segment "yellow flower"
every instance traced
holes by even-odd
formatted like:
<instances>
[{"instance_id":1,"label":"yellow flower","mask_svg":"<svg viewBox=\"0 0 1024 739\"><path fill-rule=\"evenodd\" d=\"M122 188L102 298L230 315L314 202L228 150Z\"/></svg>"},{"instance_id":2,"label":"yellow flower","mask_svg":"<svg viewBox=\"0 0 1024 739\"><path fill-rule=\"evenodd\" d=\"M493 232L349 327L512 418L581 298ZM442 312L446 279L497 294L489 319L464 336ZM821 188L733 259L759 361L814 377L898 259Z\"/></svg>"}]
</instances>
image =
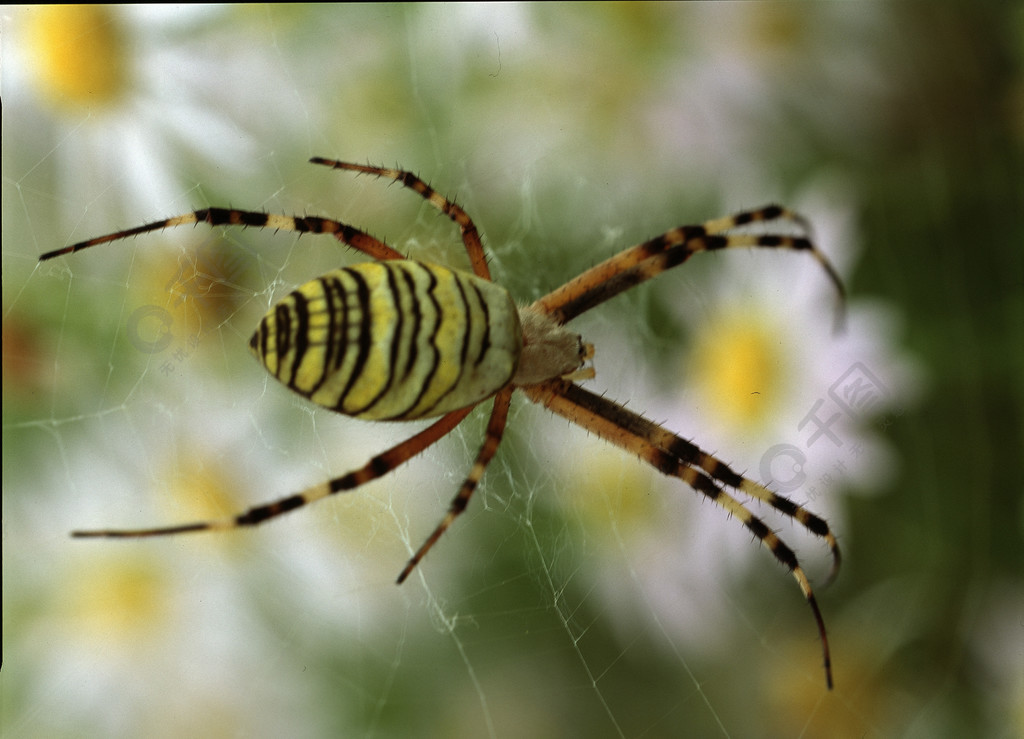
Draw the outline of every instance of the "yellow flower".
<instances>
[{"instance_id":1,"label":"yellow flower","mask_svg":"<svg viewBox=\"0 0 1024 739\"><path fill-rule=\"evenodd\" d=\"M585 464L571 465L569 490L576 504L577 511L596 526L608 528L614 526L618 533L627 534L644 531L658 514L660 501L654 471L638 463L636 458L598 439L591 438L573 456L585 460ZM588 531L592 528L588 522Z\"/></svg>"},{"instance_id":2,"label":"yellow flower","mask_svg":"<svg viewBox=\"0 0 1024 739\"><path fill-rule=\"evenodd\" d=\"M711 411L730 428L756 430L772 420L773 412L786 398L786 380L788 373L781 335L771 323L747 312L736 312L703 326L695 342L691 362L690 383L712 407Z\"/></svg>"},{"instance_id":3,"label":"yellow flower","mask_svg":"<svg viewBox=\"0 0 1024 739\"><path fill-rule=\"evenodd\" d=\"M67 616L77 634L101 642L127 644L148 635L155 639L159 635L169 619L171 597L167 573L161 566L135 551L126 557L102 557L93 565L80 570L66 588Z\"/></svg>"},{"instance_id":4,"label":"yellow flower","mask_svg":"<svg viewBox=\"0 0 1024 739\"><path fill-rule=\"evenodd\" d=\"M26 15L26 36L32 64L42 92L58 108L107 107L118 103L126 89L129 77L125 39L114 12L109 7L86 5L41 6Z\"/></svg>"}]
</instances>

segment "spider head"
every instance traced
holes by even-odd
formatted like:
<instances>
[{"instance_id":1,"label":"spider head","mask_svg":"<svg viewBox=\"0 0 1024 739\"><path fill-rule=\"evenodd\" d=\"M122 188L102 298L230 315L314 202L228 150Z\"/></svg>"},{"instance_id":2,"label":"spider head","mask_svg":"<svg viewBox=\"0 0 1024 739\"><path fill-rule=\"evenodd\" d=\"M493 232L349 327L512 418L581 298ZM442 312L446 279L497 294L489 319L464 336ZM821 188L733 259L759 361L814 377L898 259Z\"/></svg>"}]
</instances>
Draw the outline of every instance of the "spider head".
<instances>
[{"instance_id":1,"label":"spider head","mask_svg":"<svg viewBox=\"0 0 1024 739\"><path fill-rule=\"evenodd\" d=\"M585 362L593 356L594 348L592 344L583 341L581 336L561 326L547 314L533 306L520 308L523 343L517 370L512 380L513 384L523 386L537 384L554 378L585 379L595 376L592 367L584 367Z\"/></svg>"}]
</instances>

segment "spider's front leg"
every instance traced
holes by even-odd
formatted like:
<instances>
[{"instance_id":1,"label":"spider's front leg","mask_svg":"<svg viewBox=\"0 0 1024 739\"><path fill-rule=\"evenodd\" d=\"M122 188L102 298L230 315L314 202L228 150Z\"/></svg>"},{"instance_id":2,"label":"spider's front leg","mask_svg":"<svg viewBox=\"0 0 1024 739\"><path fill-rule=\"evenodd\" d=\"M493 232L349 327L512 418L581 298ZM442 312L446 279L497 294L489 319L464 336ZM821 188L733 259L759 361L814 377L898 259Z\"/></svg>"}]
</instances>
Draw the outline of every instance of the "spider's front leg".
<instances>
[{"instance_id":1,"label":"spider's front leg","mask_svg":"<svg viewBox=\"0 0 1024 739\"><path fill-rule=\"evenodd\" d=\"M722 233L729 229L757 222L767 222L782 219L797 223L805 232L809 229L804 218L782 207L773 205L696 225L680 226L645 242L629 248L594 266L535 302L531 307L548 314L559 324L563 324L617 295L684 263L697 252L736 248L780 248L809 252L822 267L837 290L841 310L846 294L837 272L828 260L806 236L766 234Z\"/></svg>"},{"instance_id":2,"label":"spider's front leg","mask_svg":"<svg viewBox=\"0 0 1024 739\"><path fill-rule=\"evenodd\" d=\"M531 400L638 457L662 473L681 480L713 501L739 520L793 575L813 613L822 647L826 684L830 690L833 686L830 651L824 621L809 581L794 553L765 523L725 490L723 485L745 490L744 479L714 457L701 451L680 437L608 399L590 392L564 379L556 379L521 389ZM771 505L805 525L811 532L826 539L833 552L835 565L839 564L839 550L826 522L788 500L769 492L774 500Z\"/></svg>"}]
</instances>

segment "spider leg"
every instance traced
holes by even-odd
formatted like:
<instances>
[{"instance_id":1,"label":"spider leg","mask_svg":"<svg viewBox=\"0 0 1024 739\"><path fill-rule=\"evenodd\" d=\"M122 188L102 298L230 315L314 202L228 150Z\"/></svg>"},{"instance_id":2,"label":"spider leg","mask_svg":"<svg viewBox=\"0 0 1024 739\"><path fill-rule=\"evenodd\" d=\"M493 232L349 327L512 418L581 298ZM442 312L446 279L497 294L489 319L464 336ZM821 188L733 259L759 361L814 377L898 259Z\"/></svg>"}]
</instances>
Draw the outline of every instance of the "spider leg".
<instances>
[{"instance_id":1,"label":"spider leg","mask_svg":"<svg viewBox=\"0 0 1024 739\"><path fill-rule=\"evenodd\" d=\"M444 197L423 180L410 171L344 162L317 157L312 157L309 162L334 168L364 173L393 180L415 192L459 226L462 240L466 248L475 274L487 280L491 279L482 242L478 230L471 217L455 202Z\"/></svg>"},{"instance_id":2,"label":"spider leg","mask_svg":"<svg viewBox=\"0 0 1024 739\"><path fill-rule=\"evenodd\" d=\"M662 451L673 456L686 465L698 467L717 482L764 502L786 516L795 520L811 533L824 539L832 554L833 562L828 582L837 574L841 561L841 555L838 543L826 521L793 501L736 472L725 463L688 441L653 422L627 410L617 403L595 394L561 378L558 394L579 408L586 408L636 437L645 439Z\"/></svg>"},{"instance_id":3,"label":"spider leg","mask_svg":"<svg viewBox=\"0 0 1024 739\"><path fill-rule=\"evenodd\" d=\"M731 214L731 215L706 221L702 224L708 234L722 233L731 229L757 222L780 220L788 220L799 226L806 236L810 234L811 228L806 218L799 214L784 207L775 204Z\"/></svg>"},{"instance_id":4,"label":"spider leg","mask_svg":"<svg viewBox=\"0 0 1024 739\"><path fill-rule=\"evenodd\" d=\"M506 423L513 388L510 386L496 394L492 411L485 434L485 438L474 464L470 472L456 495L453 499L445 516L425 542L413 555L397 578L397 583L401 584L425 555L465 509L473 493L476 489L489 463L495 454L501 442Z\"/></svg>"},{"instance_id":5,"label":"spider leg","mask_svg":"<svg viewBox=\"0 0 1024 739\"><path fill-rule=\"evenodd\" d=\"M45 253L39 257L41 261L76 252L89 247L179 225L205 223L212 226L227 225L249 226L304 233L324 233L333 235L337 240L378 260L405 259L403 255L381 241L360 230L334 220L316 216L288 216L222 208L208 208L84 241Z\"/></svg>"},{"instance_id":6,"label":"spider leg","mask_svg":"<svg viewBox=\"0 0 1024 739\"><path fill-rule=\"evenodd\" d=\"M255 525L334 494L353 489L385 475L404 462L419 454L454 429L468 414L474 406L470 406L450 413L410 438L373 458L363 467L302 491L266 504L259 505L233 517L166 527L141 529L73 531L71 535L77 538L133 538L170 535L199 531L222 530Z\"/></svg>"},{"instance_id":7,"label":"spider leg","mask_svg":"<svg viewBox=\"0 0 1024 739\"><path fill-rule=\"evenodd\" d=\"M717 482L769 505L784 515L795 520L811 533L824 539L832 555L832 566L825 582L826 586L837 576L841 561L841 554L838 543L827 522L793 501L738 473L725 463L674 433L636 414L625 413L619 404L584 390L575 384L566 383L562 395L572 402L595 410L602 417L613 421L619 426L628 430L636 436L645 438L665 452L675 457L685 464L698 467Z\"/></svg>"},{"instance_id":8,"label":"spider leg","mask_svg":"<svg viewBox=\"0 0 1024 739\"><path fill-rule=\"evenodd\" d=\"M731 480L735 474L725 466L678 437L619 405L583 389L568 381L557 379L521 388L531 400L623 449L633 453L664 474L680 479L719 505L742 522L754 535L793 575L813 613L822 646L827 685L830 690L833 686L830 653L824 622L810 584L793 551L760 519L743 504L724 490L715 480L733 487ZM806 511L785 499L785 504L774 506L785 513L787 504L810 516ZM792 516L816 533L798 514ZM699 459L692 459L694 451L705 458L703 465ZM833 547L833 552L838 562L838 549ZM834 545L834 539L829 532L830 546Z\"/></svg>"},{"instance_id":9,"label":"spider leg","mask_svg":"<svg viewBox=\"0 0 1024 739\"><path fill-rule=\"evenodd\" d=\"M842 303L845 291L838 274L823 254L804 236L740 234L722 234L724 230L755 222L785 219L793 221L806 229L806 223L803 218L779 206L769 206L706 222L701 225L681 226L619 253L587 270L534 303L533 307L549 314L561 325L611 298L684 262L697 252L731 248L781 248L809 251L821 265L836 288Z\"/></svg>"}]
</instances>

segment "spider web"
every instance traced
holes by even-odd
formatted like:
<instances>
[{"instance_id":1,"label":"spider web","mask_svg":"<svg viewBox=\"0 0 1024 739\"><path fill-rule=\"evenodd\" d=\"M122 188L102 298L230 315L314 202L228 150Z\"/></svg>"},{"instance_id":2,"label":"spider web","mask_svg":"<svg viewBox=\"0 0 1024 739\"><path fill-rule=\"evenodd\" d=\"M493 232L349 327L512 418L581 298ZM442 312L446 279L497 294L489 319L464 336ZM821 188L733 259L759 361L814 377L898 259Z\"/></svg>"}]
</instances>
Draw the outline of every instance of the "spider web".
<instances>
[{"instance_id":1,"label":"spider web","mask_svg":"<svg viewBox=\"0 0 1024 739\"><path fill-rule=\"evenodd\" d=\"M367 230L414 257L465 267L454 226L401 188L304 164L313 155L409 166L465 206L483 232L495 276L520 300L531 299L619 249L675 225L786 195L783 184L750 177L764 162L765 135L749 124L719 126L732 113L785 114L761 91L747 108L717 108L712 92L732 73L739 82L725 96L746 95L749 70L774 64L765 80L783 89L792 64L766 35L764 48L705 67L663 25L695 43L720 17L646 8L632 15L567 16L538 8L274 8L127 17L142 69L157 76L136 109L149 112L141 124L89 111L55 114L33 97L27 68L5 57L4 207L5 383L18 382L18 397L5 393L4 560L5 604L7 672L25 670L19 688L5 680L5 725L24 735L55 729L129 733L159 725L205 733L401 736L549 736L738 735L805 732L827 708L813 621L793 582L735 521L693 493L516 397L504 443L468 509L401 588L392 580L442 515L473 460L487 417L480 408L449 438L384 479L250 531L135 542L70 540L70 529L170 524L234 512L343 474L414 432L419 425L365 424L311 407L265 376L245 348L260 315L293 287L357 256L324 239L232 229L185 228L104 246L39 266L37 254L63 244L210 205L329 216ZM696 330L684 316L710 317L718 308L707 279L718 269L758 284L766 264L800 259L779 253L703 260L578 320L578 329L598 347L596 391L605 392L752 474L765 452L765 438L732 436L686 387L684 349ZM767 516L820 584L827 567L826 550L788 522ZM845 365L816 380L780 423L792 431ZM830 517L842 511L839 485L818 490L811 508ZM843 708L851 726L874 726L875 718L860 705ZM562 26L569 48L552 57L550 24ZM782 14L809 37L824 21ZM824 281L814 269L795 268L798 282ZM174 80L156 74L187 56ZM590 34L600 34L606 58L595 57ZM801 154L794 139L772 145ZM828 469L811 453L808 470ZM819 590L827 620L835 612Z\"/></svg>"}]
</instances>

